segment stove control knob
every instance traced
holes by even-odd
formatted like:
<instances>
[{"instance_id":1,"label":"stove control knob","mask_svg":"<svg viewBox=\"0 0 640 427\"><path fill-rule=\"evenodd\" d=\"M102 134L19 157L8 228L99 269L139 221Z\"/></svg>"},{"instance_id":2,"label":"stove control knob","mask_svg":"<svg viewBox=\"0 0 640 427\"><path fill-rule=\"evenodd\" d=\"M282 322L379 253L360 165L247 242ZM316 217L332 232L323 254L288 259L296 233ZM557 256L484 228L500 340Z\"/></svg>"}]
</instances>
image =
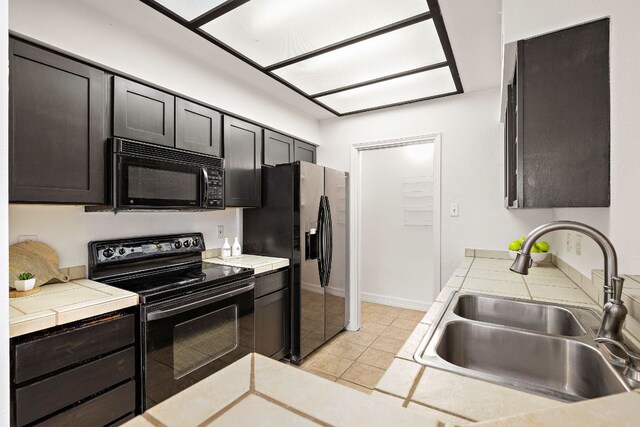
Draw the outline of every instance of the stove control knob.
<instances>
[{"instance_id":1,"label":"stove control knob","mask_svg":"<svg viewBox=\"0 0 640 427\"><path fill-rule=\"evenodd\" d=\"M182 247L182 243L180 241L176 241L174 244L174 246L176 249L180 249Z\"/></svg>"},{"instance_id":2,"label":"stove control knob","mask_svg":"<svg viewBox=\"0 0 640 427\"><path fill-rule=\"evenodd\" d=\"M105 258L109 258L113 256L114 254L114 250L111 248L107 248L103 250L103 255Z\"/></svg>"},{"instance_id":3,"label":"stove control knob","mask_svg":"<svg viewBox=\"0 0 640 427\"><path fill-rule=\"evenodd\" d=\"M190 241L189 240L185 240L184 243L184 247L187 248L191 245Z\"/></svg>"},{"instance_id":4,"label":"stove control knob","mask_svg":"<svg viewBox=\"0 0 640 427\"><path fill-rule=\"evenodd\" d=\"M199 245L199 240L196 238L194 238L192 243L194 247L200 246Z\"/></svg>"},{"instance_id":5,"label":"stove control knob","mask_svg":"<svg viewBox=\"0 0 640 427\"><path fill-rule=\"evenodd\" d=\"M120 255L124 255L126 252L127 251L123 248L120 248L118 251L118 252Z\"/></svg>"}]
</instances>

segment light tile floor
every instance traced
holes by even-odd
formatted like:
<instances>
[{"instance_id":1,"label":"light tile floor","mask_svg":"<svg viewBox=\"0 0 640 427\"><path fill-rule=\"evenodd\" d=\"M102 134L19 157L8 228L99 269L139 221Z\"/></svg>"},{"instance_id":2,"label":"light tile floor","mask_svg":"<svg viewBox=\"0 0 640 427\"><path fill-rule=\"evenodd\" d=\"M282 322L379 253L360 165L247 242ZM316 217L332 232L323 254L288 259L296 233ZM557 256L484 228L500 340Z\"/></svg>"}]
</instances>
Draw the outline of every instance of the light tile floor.
<instances>
[{"instance_id":1,"label":"light tile floor","mask_svg":"<svg viewBox=\"0 0 640 427\"><path fill-rule=\"evenodd\" d=\"M366 302L362 302L362 321L361 330L356 332L343 331L305 359L299 368L314 374L366 393L371 393L377 383L389 367L395 356L424 316L425 312Z\"/></svg>"}]
</instances>

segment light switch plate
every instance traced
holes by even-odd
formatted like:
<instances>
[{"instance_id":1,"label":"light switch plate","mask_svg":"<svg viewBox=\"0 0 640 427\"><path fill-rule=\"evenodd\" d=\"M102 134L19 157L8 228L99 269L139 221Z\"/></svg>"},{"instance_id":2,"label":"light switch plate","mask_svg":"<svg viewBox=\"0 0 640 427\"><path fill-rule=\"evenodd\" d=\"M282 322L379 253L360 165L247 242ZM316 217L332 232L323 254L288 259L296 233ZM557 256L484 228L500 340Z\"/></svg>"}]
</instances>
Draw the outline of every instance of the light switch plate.
<instances>
[{"instance_id":1,"label":"light switch plate","mask_svg":"<svg viewBox=\"0 0 640 427\"><path fill-rule=\"evenodd\" d=\"M222 225L218 225L217 228L217 238L220 239L224 238L224 226Z\"/></svg>"},{"instance_id":2,"label":"light switch plate","mask_svg":"<svg viewBox=\"0 0 640 427\"><path fill-rule=\"evenodd\" d=\"M33 241L38 241L37 235L22 235L18 236L18 242Z\"/></svg>"},{"instance_id":3,"label":"light switch plate","mask_svg":"<svg viewBox=\"0 0 640 427\"><path fill-rule=\"evenodd\" d=\"M578 234L576 235L575 248L576 255L581 256L581 245L582 235Z\"/></svg>"},{"instance_id":4,"label":"light switch plate","mask_svg":"<svg viewBox=\"0 0 640 427\"><path fill-rule=\"evenodd\" d=\"M570 232L569 231L566 235L566 252L571 253L573 250L573 234Z\"/></svg>"},{"instance_id":5,"label":"light switch plate","mask_svg":"<svg viewBox=\"0 0 640 427\"><path fill-rule=\"evenodd\" d=\"M459 215L459 207L458 203L451 203L450 206L450 216L453 217L458 217Z\"/></svg>"}]
</instances>

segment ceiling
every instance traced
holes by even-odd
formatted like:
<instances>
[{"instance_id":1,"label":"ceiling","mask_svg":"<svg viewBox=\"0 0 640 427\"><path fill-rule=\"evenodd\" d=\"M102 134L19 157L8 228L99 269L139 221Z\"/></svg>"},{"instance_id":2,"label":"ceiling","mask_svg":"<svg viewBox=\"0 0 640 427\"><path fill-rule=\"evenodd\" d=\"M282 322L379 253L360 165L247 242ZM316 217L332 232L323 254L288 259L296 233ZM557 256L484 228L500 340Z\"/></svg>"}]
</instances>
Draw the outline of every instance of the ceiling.
<instances>
[{"instance_id":1,"label":"ceiling","mask_svg":"<svg viewBox=\"0 0 640 427\"><path fill-rule=\"evenodd\" d=\"M452 13L464 14L462 3L485 3L442 0L447 6L443 7L444 23L437 0L304 0L140 0L148 5L310 100L336 115L340 116L462 93L463 88L456 63L447 32L449 28L448 7Z\"/></svg>"},{"instance_id":2,"label":"ceiling","mask_svg":"<svg viewBox=\"0 0 640 427\"><path fill-rule=\"evenodd\" d=\"M466 92L499 87L501 79L501 54L502 50L501 31L501 16L502 0L440 0L441 9L442 13L463 85Z\"/></svg>"}]
</instances>

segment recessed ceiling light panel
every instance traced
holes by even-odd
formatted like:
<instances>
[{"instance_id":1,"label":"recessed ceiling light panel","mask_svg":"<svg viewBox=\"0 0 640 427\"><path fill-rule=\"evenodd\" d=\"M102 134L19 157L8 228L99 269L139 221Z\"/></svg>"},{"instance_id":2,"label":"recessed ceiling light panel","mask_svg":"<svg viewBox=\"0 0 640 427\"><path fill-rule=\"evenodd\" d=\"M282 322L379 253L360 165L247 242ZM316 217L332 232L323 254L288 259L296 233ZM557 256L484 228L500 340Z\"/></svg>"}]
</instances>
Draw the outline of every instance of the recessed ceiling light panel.
<instances>
[{"instance_id":1,"label":"recessed ceiling light panel","mask_svg":"<svg viewBox=\"0 0 640 427\"><path fill-rule=\"evenodd\" d=\"M439 5L437 0L140 0L146 4L294 91L338 116L409 103L464 92Z\"/></svg>"},{"instance_id":2,"label":"recessed ceiling light panel","mask_svg":"<svg viewBox=\"0 0 640 427\"><path fill-rule=\"evenodd\" d=\"M428 11L427 1L423 0L252 0L202 26L202 30L264 67L298 56L394 23Z\"/></svg>"},{"instance_id":3,"label":"recessed ceiling light panel","mask_svg":"<svg viewBox=\"0 0 640 427\"><path fill-rule=\"evenodd\" d=\"M435 28L433 21L430 19L425 21L334 50L282 68L274 70L274 73L311 95L384 77L443 62L446 58Z\"/></svg>"},{"instance_id":4,"label":"recessed ceiling light panel","mask_svg":"<svg viewBox=\"0 0 640 427\"><path fill-rule=\"evenodd\" d=\"M215 8L226 2L228 0L157 0L155 1L178 15L188 21L190 21Z\"/></svg>"},{"instance_id":5,"label":"recessed ceiling light panel","mask_svg":"<svg viewBox=\"0 0 640 427\"><path fill-rule=\"evenodd\" d=\"M409 101L422 99L456 92L456 87L449 66L410 75L320 97L317 100L342 114L397 104Z\"/></svg>"}]
</instances>

